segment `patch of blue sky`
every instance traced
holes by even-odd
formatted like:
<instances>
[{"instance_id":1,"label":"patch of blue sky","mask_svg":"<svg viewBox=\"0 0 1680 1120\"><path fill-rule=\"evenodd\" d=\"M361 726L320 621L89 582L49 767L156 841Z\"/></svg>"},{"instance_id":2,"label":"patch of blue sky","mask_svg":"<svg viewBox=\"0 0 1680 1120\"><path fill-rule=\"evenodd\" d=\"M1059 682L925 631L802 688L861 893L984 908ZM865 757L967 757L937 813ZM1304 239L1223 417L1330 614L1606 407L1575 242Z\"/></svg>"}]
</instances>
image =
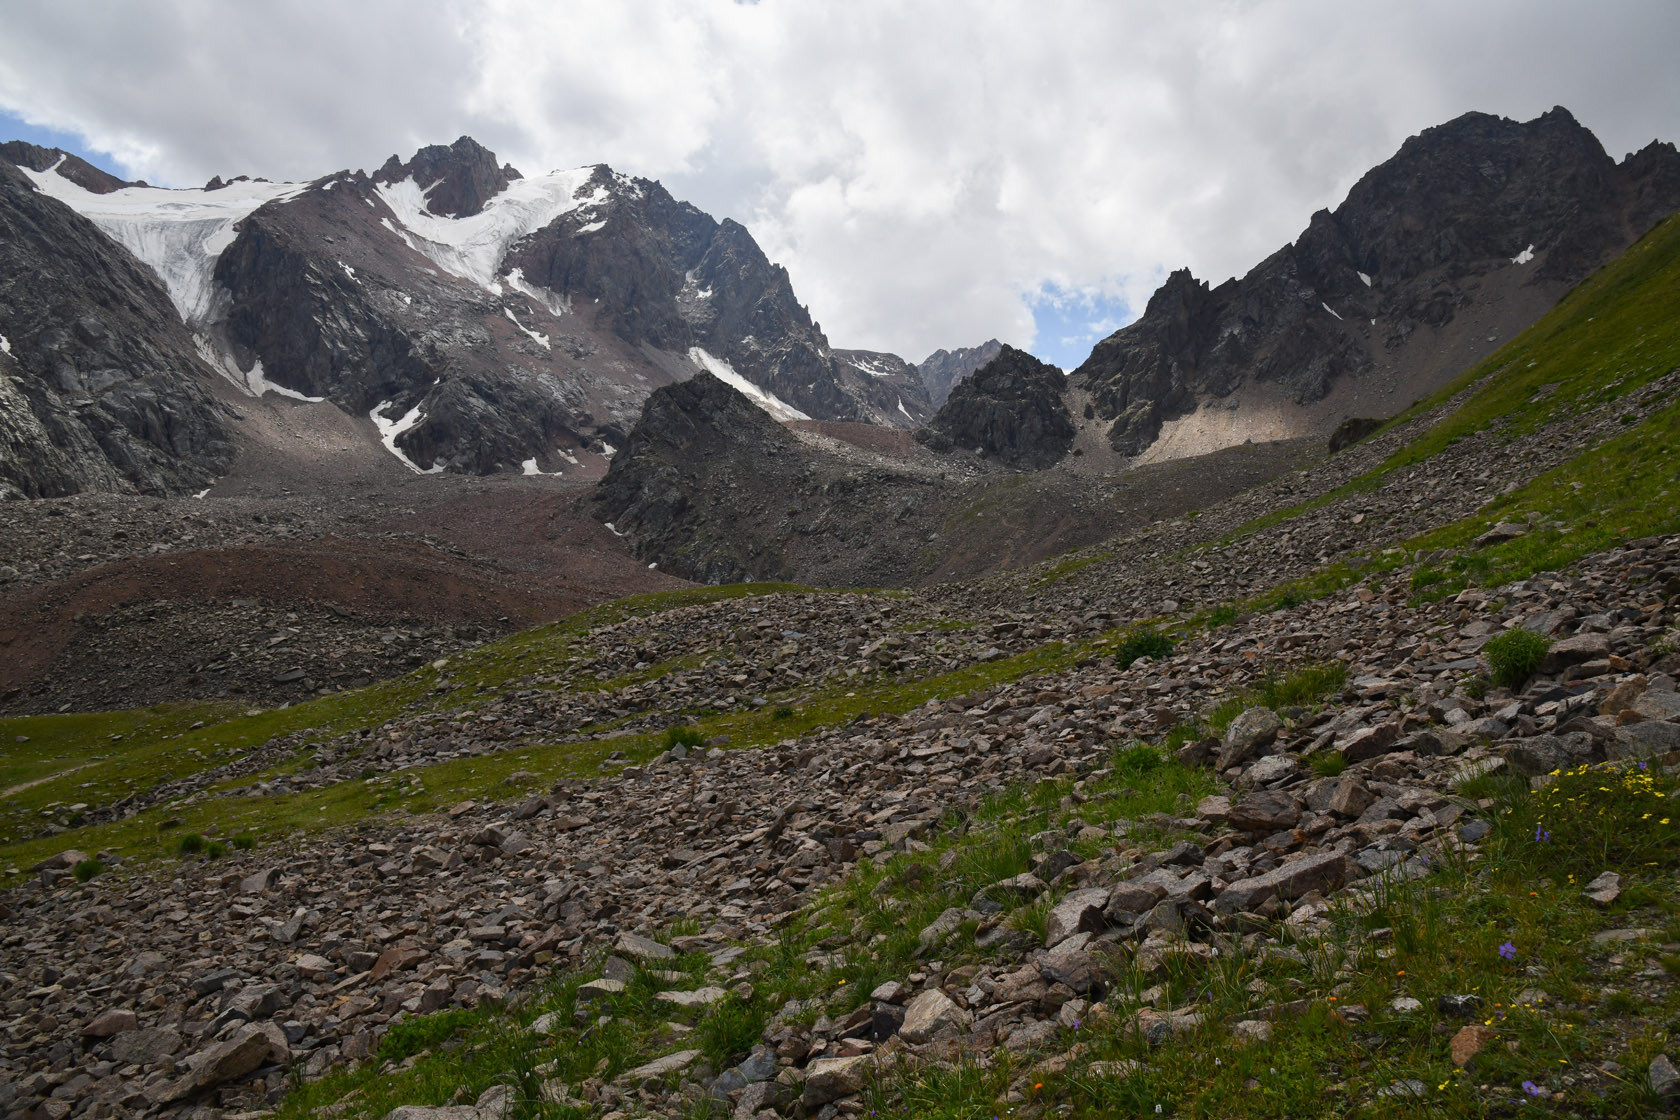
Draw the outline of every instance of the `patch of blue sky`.
<instances>
[{"instance_id":1,"label":"patch of blue sky","mask_svg":"<svg viewBox=\"0 0 1680 1120\"><path fill-rule=\"evenodd\" d=\"M1096 343L1134 320L1136 315L1124 299L1096 288L1070 288L1055 284L1044 284L1029 299L1035 326L1035 339L1030 351L1038 358L1069 372L1083 363Z\"/></svg>"}]
</instances>

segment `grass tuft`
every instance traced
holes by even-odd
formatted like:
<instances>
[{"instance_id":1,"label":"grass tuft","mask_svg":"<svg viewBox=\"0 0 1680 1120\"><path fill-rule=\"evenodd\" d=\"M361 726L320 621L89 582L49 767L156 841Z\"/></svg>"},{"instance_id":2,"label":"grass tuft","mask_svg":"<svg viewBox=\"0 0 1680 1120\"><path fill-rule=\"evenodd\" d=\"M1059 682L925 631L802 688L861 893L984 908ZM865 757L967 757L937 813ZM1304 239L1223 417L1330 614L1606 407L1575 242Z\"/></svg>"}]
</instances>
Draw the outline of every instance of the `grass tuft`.
<instances>
[{"instance_id":1,"label":"grass tuft","mask_svg":"<svg viewBox=\"0 0 1680 1120\"><path fill-rule=\"evenodd\" d=\"M1516 690L1537 670L1551 645L1550 640L1532 631L1516 628L1490 638L1481 650L1489 663L1493 683L1501 687Z\"/></svg>"}]
</instances>

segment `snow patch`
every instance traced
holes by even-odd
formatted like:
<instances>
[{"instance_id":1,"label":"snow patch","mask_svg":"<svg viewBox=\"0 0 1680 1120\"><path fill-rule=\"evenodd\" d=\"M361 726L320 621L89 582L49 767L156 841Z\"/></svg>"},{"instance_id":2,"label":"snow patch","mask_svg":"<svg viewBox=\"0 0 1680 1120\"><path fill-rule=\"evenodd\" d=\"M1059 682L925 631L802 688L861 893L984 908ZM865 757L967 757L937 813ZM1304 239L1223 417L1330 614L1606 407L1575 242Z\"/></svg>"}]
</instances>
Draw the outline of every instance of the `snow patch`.
<instances>
[{"instance_id":1,"label":"snow patch","mask_svg":"<svg viewBox=\"0 0 1680 1120\"><path fill-rule=\"evenodd\" d=\"M612 445L603 441L603 457L610 458L616 454L616 448Z\"/></svg>"},{"instance_id":2,"label":"snow patch","mask_svg":"<svg viewBox=\"0 0 1680 1120\"><path fill-rule=\"evenodd\" d=\"M154 270L163 281L184 322L200 326L210 315L214 295L213 272L217 260L236 237L235 225L265 203L289 199L307 189L307 184L235 181L217 190L128 187L106 194L95 194L57 174L57 164L43 173L22 169L42 192L76 210Z\"/></svg>"},{"instance_id":3,"label":"snow patch","mask_svg":"<svg viewBox=\"0 0 1680 1120\"><path fill-rule=\"evenodd\" d=\"M374 188L401 226L414 236L410 245L447 272L499 294L496 273L510 246L517 240L550 224L559 216L583 206L607 202L609 194L601 187L584 198L576 197L595 172L593 166L513 181L506 190L489 201L480 213L464 217L441 217L425 209L426 194L411 177L394 184L376 184Z\"/></svg>"},{"instance_id":4,"label":"snow patch","mask_svg":"<svg viewBox=\"0 0 1680 1120\"><path fill-rule=\"evenodd\" d=\"M204 499L210 492L211 488L207 488L201 491L197 492L192 496L196 499Z\"/></svg>"},{"instance_id":5,"label":"snow patch","mask_svg":"<svg viewBox=\"0 0 1680 1120\"><path fill-rule=\"evenodd\" d=\"M341 261L338 261L339 266L352 281L359 284L361 283L356 276L355 271L352 267L345 264Z\"/></svg>"},{"instance_id":6,"label":"snow patch","mask_svg":"<svg viewBox=\"0 0 1680 1120\"><path fill-rule=\"evenodd\" d=\"M0 335L0 353L11 354L11 345L9 341L4 335Z\"/></svg>"},{"instance_id":7,"label":"snow patch","mask_svg":"<svg viewBox=\"0 0 1680 1120\"><path fill-rule=\"evenodd\" d=\"M809 416L787 404L737 373L728 362L713 355L699 346L689 348L688 356L691 362L701 369L711 373L740 392L779 421L800 420L810 420Z\"/></svg>"},{"instance_id":8,"label":"snow patch","mask_svg":"<svg viewBox=\"0 0 1680 1120\"><path fill-rule=\"evenodd\" d=\"M376 405L368 414L378 428L384 447L417 474L433 474L442 472L442 464L434 462L431 467L423 469L411 460L396 444L396 439L425 419L421 404L417 404L407 413L394 421L381 414L393 403L388 400Z\"/></svg>"},{"instance_id":9,"label":"snow patch","mask_svg":"<svg viewBox=\"0 0 1680 1120\"><path fill-rule=\"evenodd\" d=\"M900 397L897 403L897 409L909 420L915 424L915 419L908 411L905 407Z\"/></svg>"},{"instance_id":10,"label":"snow patch","mask_svg":"<svg viewBox=\"0 0 1680 1120\"><path fill-rule=\"evenodd\" d=\"M868 375L878 378L883 378L893 376L895 372L891 367L875 359L849 359L850 364Z\"/></svg>"},{"instance_id":11,"label":"snow patch","mask_svg":"<svg viewBox=\"0 0 1680 1120\"><path fill-rule=\"evenodd\" d=\"M1339 320L1343 318L1329 306L1327 302L1321 302L1321 305L1326 311Z\"/></svg>"},{"instance_id":12,"label":"snow patch","mask_svg":"<svg viewBox=\"0 0 1680 1120\"><path fill-rule=\"evenodd\" d=\"M1356 273L1367 288L1372 287L1372 280L1370 276L1363 272Z\"/></svg>"},{"instance_id":13,"label":"snow patch","mask_svg":"<svg viewBox=\"0 0 1680 1120\"><path fill-rule=\"evenodd\" d=\"M534 331L521 324L511 309L504 308L504 314L515 326L519 330L546 350L551 350L551 344L548 336Z\"/></svg>"},{"instance_id":14,"label":"snow patch","mask_svg":"<svg viewBox=\"0 0 1680 1120\"><path fill-rule=\"evenodd\" d=\"M607 222L603 219L580 227L576 232L576 235L580 235L595 232L604 228Z\"/></svg>"},{"instance_id":15,"label":"snow patch","mask_svg":"<svg viewBox=\"0 0 1680 1120\"><path fill-rule=\"evenodd\" d=\"M627 535L619 531L612 522L608 522L603 525L616 536L623 537Z\"/></svg>"},{"instance_id":16,"label":"snow patch","mask_svg":"<svg viewBox=\"0 0 1680 1120\"><path fill-rule=\"evenodd\" d=\"M310 396L268 380L260 359L254 362L250 371L242 371L232 356L223 351L207 336L195 333L193 337L195 347L203 360L247 395L259 398L269 392L305 403L322 403L326 398L318 396Z\"/></svg>"},{"instance_id":17,"label":"snow patch","mask_svg":"<svg viewBox=\"0 0 1680 1120\"><path fill-rule=\"evenodd\" d=\"M1531 244L1510 260L1513 265L1520 265L1528 263L1534 259L1534 245Z\"/></svg>"},{"instance_id":18,"label":"snow patch","mask_svg":"<svg viewBox=\"0 0 1680 1120\"><path fill-rule=\"evenodd\" d=\"M521 268L514 267L503 278L508 286L541 304L552 315L557 318L569 312L571 308L570 295L563 296L527 281L524 276Z\"/></svg>"}]
</instances>

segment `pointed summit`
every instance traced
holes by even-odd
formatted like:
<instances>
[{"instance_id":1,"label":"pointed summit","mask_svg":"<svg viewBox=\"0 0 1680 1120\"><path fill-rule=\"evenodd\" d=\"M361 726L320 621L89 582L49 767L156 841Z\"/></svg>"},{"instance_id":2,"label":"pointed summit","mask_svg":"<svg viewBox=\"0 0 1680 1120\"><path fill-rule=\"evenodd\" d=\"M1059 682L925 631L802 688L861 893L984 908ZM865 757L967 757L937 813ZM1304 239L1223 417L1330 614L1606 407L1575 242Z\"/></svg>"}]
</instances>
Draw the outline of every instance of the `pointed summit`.
<instances>
[{"instance_id":1,"label":"pointed summit","mask_svg":"<svg viewBox=\"0 0 1680 1120\"><path fill-rule=\"evenodd\" d=\"M505 190L510 183L523 177L510 165L497 165L496 155L466 135L448 146L432 145L422 148L405 164L393 154L375 175L375 181L389 184L411 177L421 189L427 191L427 210L440 216L465 217L480 213L488 201Z\"/></svg>"}]
</instances>

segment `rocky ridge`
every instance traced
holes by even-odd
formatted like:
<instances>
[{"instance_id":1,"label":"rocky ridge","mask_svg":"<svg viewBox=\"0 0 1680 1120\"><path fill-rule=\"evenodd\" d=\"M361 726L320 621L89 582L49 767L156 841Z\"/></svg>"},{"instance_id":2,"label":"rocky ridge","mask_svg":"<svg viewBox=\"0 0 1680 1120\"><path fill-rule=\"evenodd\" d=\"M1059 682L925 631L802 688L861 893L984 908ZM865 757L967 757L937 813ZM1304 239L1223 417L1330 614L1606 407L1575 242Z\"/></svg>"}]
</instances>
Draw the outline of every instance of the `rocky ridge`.
<instances>
[{"instance_id":1,"label":"rocky ridge","mask_svg":"<svg viewBox=\"0 0 1680 1120\"><path fill-rule=\"evenodd\" d=\"M996 356L953 387L936 415L916 435L917 440L936 452L971 449L981 456L995 458L1016 469L1045 469L1060 460L1070 449L1076 429L1063 399L1066 379L1060 370L1011 347L1003 345Z\"/></svg>"},{"instance_id":2,"label":"rocky ridge","mask_svg":"<svg viewBox=\"0 0 1680 1120\"><path fill-rule=\"evenodd\" d=\"M828 586L914 586L959 579L1029 563L1225 497L1272 478L1307 458L1314 449L1280 444L1209 456L1188 472L1171 463L1093 482L1062 471L1014 472L995 455L939 454L900 434L900 445L877 450L882 440L824 425L777 425L728 386L704 375L657 391L591 499L594 515L626 539L638 559L699 583L782 579ZM1057 399L1045 394L989 397L974 409L996 427L976 438L1004 440L1027 456L1053 444Z\"/></svg>"},{"instance_id":3,"label":"rocky ridge","mask_svg":"<svg viewBox=\"0 0 1680 1120\"><path fill-rule=\"evenodd\" d=\"M995 338L975 347L965 347L954 350L939 349L915 366L932 404L936 408L943 406L956 384L997 356L1004 345Z\"/></svg>"},{"instance_id":4,"label":"rocky ridge","mask_svg":"<svg viewBox=\"0 0 1680 1120\"><path fill-rule=\"evenodd\" d=\"M1099 343L1070 379L1088 393L1115 449L1131 457L1147 452L1167 424L1259 388L1275 394L1279 405L1298 414L1301 431L1327 432L1353 408L1385 401L1388 415L1430 391L1535 319L1570 287L1680 205L1680 158L1672 144L1654 143L1619 164L1561 107L1525 124L1474 112L1410 138L1395 156L1364 175L1337 209L1315 213L1303 235L1242 276L1212 288L1180 269L1153 294L1141 319ZM1396 382L1404 395L1353 404L1367 383Z\"/></svg>"}]
</instances>

